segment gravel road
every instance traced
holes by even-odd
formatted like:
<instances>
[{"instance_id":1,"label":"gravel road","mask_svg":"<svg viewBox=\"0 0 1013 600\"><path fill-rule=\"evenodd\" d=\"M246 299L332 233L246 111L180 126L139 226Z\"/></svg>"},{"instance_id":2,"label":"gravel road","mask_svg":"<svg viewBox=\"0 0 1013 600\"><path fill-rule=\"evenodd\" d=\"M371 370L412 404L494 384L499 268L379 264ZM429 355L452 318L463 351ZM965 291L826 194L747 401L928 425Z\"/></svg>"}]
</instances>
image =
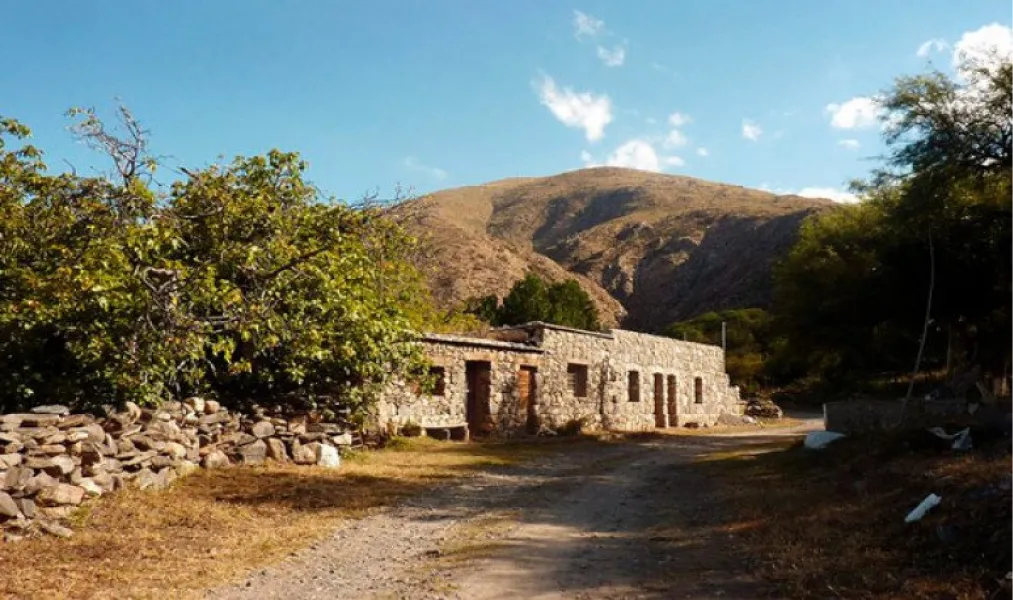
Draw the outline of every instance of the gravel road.
<instances>
[{"instance_id":1,"label":"gravel road","mask_svg":"<svg viewBox=\"0 0 1013 600\"><path fill-rule=\"evenodd\" d=\"M793 427L701 436L660 436L609 444L576 444L571 451L556 453L520 466L489 469L465 478L460 482L348 523L320 542L270 568L252 573L235 585L207 591L207 597L235 599L440 598L752 598L757 595L746 564L728 550L734 540L715 526L719 520L709 504L716 482L701 475L697 460L708 453L761 447L774 436L794 435L820 426L814 419Z\"/></svg>"}]
</instances>

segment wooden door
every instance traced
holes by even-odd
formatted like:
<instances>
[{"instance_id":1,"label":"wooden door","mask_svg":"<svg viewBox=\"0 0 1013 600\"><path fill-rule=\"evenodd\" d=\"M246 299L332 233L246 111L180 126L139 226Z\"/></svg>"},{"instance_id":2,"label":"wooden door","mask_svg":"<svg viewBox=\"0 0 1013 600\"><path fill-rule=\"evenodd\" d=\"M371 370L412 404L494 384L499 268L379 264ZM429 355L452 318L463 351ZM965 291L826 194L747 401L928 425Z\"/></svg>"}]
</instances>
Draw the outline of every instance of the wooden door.
<instances>
[{"instance_id":1,"label":"wooden door","mask_svg":"<svg viewBox=\"0 0 1013 600\"><path fill-rule=\"evenodd\" d=\"M653 390L655 417L656 428L664 428L668 425L665 413L664 378L663 374L657 373L654 376L654 382Z\"/></svg>"},{"instance_id":2,"label":"wooden door","mask_svg":"<svg viewBox=\"0 0 1013 600\"><path fill-rule=\"evenodd\" d=\"M491 429L490 414L491 363L484 361L466 361L467 397L466 414L470 432L474 435L481 435L490 433Z\"/></svg>"},{"instance_id":3,"label":"wooden door","mask_svg":"<svg viewBox=\"0 0 1013 600\"><path fill-rule=\"evenodd\" d=\"M525 430L529 433L533 434L537 432L539 426L537 414L537 381L536 379L537 369L531 366L521 366L518 372L518 416L525 424Z\"/></svg>"}]
</instances>

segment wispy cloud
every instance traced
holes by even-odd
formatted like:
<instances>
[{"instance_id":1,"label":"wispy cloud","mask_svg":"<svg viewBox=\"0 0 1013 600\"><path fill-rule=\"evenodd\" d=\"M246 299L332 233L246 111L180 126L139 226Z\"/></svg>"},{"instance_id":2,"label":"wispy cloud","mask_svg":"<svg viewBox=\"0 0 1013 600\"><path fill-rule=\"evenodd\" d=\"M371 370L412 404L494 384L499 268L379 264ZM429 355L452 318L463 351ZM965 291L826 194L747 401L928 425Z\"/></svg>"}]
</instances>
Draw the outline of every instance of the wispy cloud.
<instances>
[{"instance_id":1,"label":"wispy cloud","mask_svg":"<svg viewBox=\"0 0 1013 600\"><path fill-rule=\"evenodd\" d=\"M676 127L681 127L688 124L692 122L692 118L683 113L678 112L674 112L668 116L668 122L671 126Z\"/></svg>"},{"instance_id":2,"label":"wispy cloud","mask_svg":"<svg viewBox=\"0 0 1013 600\"><path fill-rule=\"evenodd\" d=\"M626 56L625 46L621 44L615 46L611 49L600 45L597 48L597 54L599 59L608 67L618 67L624 64Z\"/></svg>"},{"instance_id":3,"label":"wispy cloud","mask_svg":"<svg viewBox=\"0 0 1013 600\"><path fill-rule=\"evenodd\" d=\"M798 191L796 195L809 198L828 199L840 203L854 203L859 201L859 197L854 194L834 188L826 187L805 187Z\"/></svg>"},{"instance_id":4,"label":"wispy cloud","mask_svg":"<svg viewBox=\"0 0 1013 600\"><path fill-rule=\"evenodd\" d=\"M603 137L605 128L613 119L611 98L604 94L599 95L588 92L575 92L569 87L559 88L551 77L544 75L536 87L540 101L560 122L569 127L584 129L586 138L590 141L597 141Z\"/></svg>"},{"instance_id":5,"label":"wispy cloud","mask_svg":"<svg viewBox=\"0 0 1013 600\"><path fill-rule=\"evenodd\" d=\"M446 170L436 167L424 164L414 156L407 156L403 162L404 166L413 171L424 173L437 180L442 180L447 178L448 174Z\"/></svg>"},{"instance_id":6,"label":"wispy cloud","mask_svg":"<svg viewBox=\"0 0 1013 600\"><path fill-rule=\"evenodd\" d=\"M847 149L852 150L857 150L860 146L860 141L853 139L842 139L837 142L838 145Z\"/></svg>"},{"instance_id":7,"label":"wispy cloud","mask_svg":"<svg viewBox=\"0 0 1013 600\"><path fill-rule=\"evenodd\" d=\"M924 42L919 46L916 52L916 56L923 58L927 58L930 54L942 52L949 48L948 42L940 38L934 38L936 39L931 39Z\"/></svg>"},{"instance_id":8,"label":"wispy cloud","mask_svg":"<svg viewBox=\"0 0 1013 600\"><path fill-rule=\"evenodd\" d=\"M862 96L853 98L841 104L835 103L828 104L824 110L831 116L831 127L844 130L867 128L873 126L882 112L882 108L875 98Z\"/></svg>"},{"instance_id":9,"label":"wispy cloud","mask_svg":"<svg viewBox=\"0 0 1013 600\"><path fill-rule=\"evenodd\" d=\"M573 24L575 32L575 36L579 39L585 37L594 37L603 31L605 25L603 21L596 18L579 10L574 10Z\"/></svg>"},{"instance_id":10,"label":"wispy cloud","mask_svg":"<svg viewBox=\"0 0 1013 600\"><path fill-rule=\"evenodd\" d=\"M742 128L741 130L743 138L754 142L759 140L763 132L762 128L757 124L749 120L745 119L742 122Z\"/></svg>"},{"instance_id":11,"label":"wispy cloud","mask_svg":"<svg viewBox=\"0 0 1013 600\"><path fill-rule=\"evenodd\" d=\"M696 154L701 157L707 157L709 156L709 152L707 148L703 147L700 147L696 149Z\"/></svg>"}]
</instances>

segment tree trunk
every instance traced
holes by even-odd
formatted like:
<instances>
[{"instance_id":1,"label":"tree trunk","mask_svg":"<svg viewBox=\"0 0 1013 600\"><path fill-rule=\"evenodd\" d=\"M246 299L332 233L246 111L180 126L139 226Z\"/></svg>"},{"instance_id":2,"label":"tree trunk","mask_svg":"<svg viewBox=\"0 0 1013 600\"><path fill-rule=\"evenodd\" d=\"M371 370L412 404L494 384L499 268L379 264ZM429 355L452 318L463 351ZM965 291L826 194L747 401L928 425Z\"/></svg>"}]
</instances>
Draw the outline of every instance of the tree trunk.
<instances>
[{"instance_id":1,"label":"tree trunk","mask_svg":"<svg viewBox=\"0 0 1013 600\"><path fill-rule=\"evenodd\" d=\"M921 362L926 342L929 325L932 306L935 283L935 259L933 238L928 236L930 264L930 274L926 305L925 315L922 333L912 375L909 384L903 405L901 421L903 422L906 417L908 407L912 397L916 378L919 372Z\"/></svg>"}]
</instances>

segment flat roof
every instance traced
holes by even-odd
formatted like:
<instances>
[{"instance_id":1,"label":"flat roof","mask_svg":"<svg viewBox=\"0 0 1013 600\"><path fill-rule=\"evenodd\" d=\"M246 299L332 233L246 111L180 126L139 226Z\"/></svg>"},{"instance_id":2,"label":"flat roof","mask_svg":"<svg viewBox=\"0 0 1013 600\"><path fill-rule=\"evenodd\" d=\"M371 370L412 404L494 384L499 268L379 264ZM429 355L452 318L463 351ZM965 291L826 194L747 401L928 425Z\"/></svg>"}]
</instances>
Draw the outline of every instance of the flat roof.
<instances>
[{"instance_id":1,"label":"flat roof","mask_svg":"<svg viewBox=\"0 0 1013 600\"><path fill-rule=\"evenodd\" d=\"M544 349L526 344L489 339L446 334L425 334L422 339L427 342L443 343L454 345L493 348L498 349L532 353L545 353Z\"/></svg>"},{"instance_id":2,"label":"flat roof","mask_svg":"<svg viewBox=\"0 0 1013 600\"><path fill-rule=\"evenodd\" d=\"M614 336L609 332L603 332L586 330L570 327L539 321L533 321L517 325L500 327L492 331L505 331L525 329L541 328L567 332L600 337L607 339L614 339Z\"/></svg>"}]
</instances>

